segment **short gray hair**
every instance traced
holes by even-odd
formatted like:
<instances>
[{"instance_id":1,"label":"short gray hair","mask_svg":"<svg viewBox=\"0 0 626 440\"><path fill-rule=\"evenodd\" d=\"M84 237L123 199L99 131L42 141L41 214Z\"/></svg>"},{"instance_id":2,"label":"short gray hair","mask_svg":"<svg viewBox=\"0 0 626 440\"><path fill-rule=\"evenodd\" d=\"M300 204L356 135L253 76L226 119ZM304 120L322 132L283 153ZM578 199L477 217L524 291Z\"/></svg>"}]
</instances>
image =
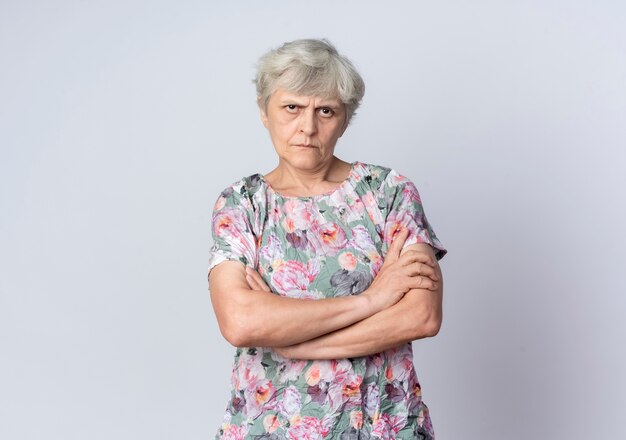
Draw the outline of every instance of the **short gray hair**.
<instances>
[{"instance_id":1,"label":"short gray hair","mask_svg":"<svg viewBox=\"0 0 626 440\"><path fill-rule=\"evenodd\" d=\"M338 98L344 103L346 111L346 126L359 106L365 91L365 86L362 78L352 63L345 57L339 54L334 46L327 39L301 39L285 43L281 47L269 51L259 59L255 81L258 101L266 110L271 94L279 88L283 88L293 93Z\"/></svg>"}]
</instances>

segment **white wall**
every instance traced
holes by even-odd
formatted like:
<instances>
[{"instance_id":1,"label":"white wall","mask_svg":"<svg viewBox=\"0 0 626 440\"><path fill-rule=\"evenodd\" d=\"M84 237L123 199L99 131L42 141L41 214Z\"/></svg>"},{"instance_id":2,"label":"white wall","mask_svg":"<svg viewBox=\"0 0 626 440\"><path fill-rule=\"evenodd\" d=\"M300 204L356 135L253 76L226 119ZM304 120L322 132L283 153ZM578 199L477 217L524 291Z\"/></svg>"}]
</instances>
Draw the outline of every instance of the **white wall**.
<instances>
[{"instance_id":1,"label":"white wall","mask_svg":"<svg viewBox=\"0 0 626 440\"><path fill-rule=\"evenodd\" d=\"M449 253L441 262L445 278L445 324L437 338L415 342L415 361L439 439L623 439L626 283L622 274L625 261L626 5L616 1L458 1L332 2L68 1L0 3L0 437L4 439L200 439L213 437L226 403L233 348L220 338L208 297L206 279L211 207L221 189L244 175L271 170L275 155L257 116L252 81L256 59L268 49L298 37L327 37L355 62L367 82L365 102L337 150L339 157L390 166L415 180L429 219Z\"/></svg>"}]
</instances>

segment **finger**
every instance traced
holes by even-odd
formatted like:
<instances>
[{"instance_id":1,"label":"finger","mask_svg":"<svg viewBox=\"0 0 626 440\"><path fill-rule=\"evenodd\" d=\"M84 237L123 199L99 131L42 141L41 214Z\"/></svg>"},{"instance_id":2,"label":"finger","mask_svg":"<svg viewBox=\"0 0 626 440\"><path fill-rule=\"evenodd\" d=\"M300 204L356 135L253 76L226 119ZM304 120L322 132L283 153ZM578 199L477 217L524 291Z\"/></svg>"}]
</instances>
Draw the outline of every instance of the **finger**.
<instances>
[{"instance_id":1,"label":"finger","mask_svg":"<svg viewBox=\"0 0 626 440\"><path fill-rule=\"evenodd\" d=\"M412 277L413 276L417 275L429 277L434 281L439 281L439 276L436 269L432 267L425 263L419 262L415 262L406 266L406 268Z\"/></svg>"},{"instance_id":2,"label":"finger","mask_svg":"<svg viewBox=\"0 0 626 440\"><path fill-rule=\"evenodd\" d=\"M405 275L412 276L422 276L430 278L434 281L440 280L434 268L424 263L418 262L414 262L404 267L403 272Z\"/></svg>"},{"instance_id":3,"label":"finger","mask_svg":"<svg viewBox=\"0 0 626 440\"><path fill-rule=\"evenodd\" d=\"M433 281L427 277L417 276L410 278L409 285L414 289L425 289L435 291L438 289L438 283Z\"/></svg>"},{"instance_id":4,"label":"finger","mask_svg":"<svg viewBox=\"0 0 626 440\"><path fill-rule=\"evenodd\" d=\"M397 232L393 238L391 243L388 249L386 260L396 261L400 256L403 246L409 234L409 230L407 228L403 228L398 232Z\"/></svg>"},{"instance_id":5,"label":"finger","mask_svg":"<svg viewBox=\"0 0 626 440\"><path fill-rule=\"evenodd\" d=\"M252 290L262 290L261 286L259 286L255 279L250 275L248 273L246 276L246 280Z\"/></svg>"},{"instance_id":6,"label":"finger","mask_svg":"<svg viewBox=\"0 0 626 440\"><path fill-rule=\"evenodd\" d=\"M265 282L261 276L257 271L253 270L249 270L248 272L250 276L252 276L261 290L270 291L270 289Z\"/></svg>"},{"instance_id":7,"label":"finger","mask_svg":"<svg viewBox=\"0 0 626 440\"><path fill-rule=\"evenodd\" d=\"M409 250L402 254L400 258L401 265L407 265L416 262L420 262L428 265L432 267L436 267L436 263L432 256L428 252L413 250Z\"/></svg>"}]
</instances>

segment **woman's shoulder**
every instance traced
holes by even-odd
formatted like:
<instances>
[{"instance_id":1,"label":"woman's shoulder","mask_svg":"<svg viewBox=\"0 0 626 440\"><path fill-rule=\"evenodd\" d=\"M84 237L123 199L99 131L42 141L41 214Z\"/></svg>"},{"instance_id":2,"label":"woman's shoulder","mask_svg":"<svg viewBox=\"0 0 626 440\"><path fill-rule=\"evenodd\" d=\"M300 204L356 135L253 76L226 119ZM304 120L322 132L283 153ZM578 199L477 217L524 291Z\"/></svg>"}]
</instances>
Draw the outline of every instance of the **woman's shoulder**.
<instances>
[{"instance_id":1,"label":"woman's shoulder","mask_svg":"<svg viewBox=\"0 0 626 440\"><path fill-rule=\"evenodd\" d=\"M231 197L251 199L254 194L257 193L262 183L262 179L260 173L256 173L251 175L242 177L228 185L220 192L220 196L227 198Z\"/></svg>"},{"instance_id":2,"label":"woman's shoulder","mask_svg":"<svg viewBox=\"0 0 626 440\"><path fill-rule=\"evenodd\" d=\"M226 207L244 209L245 211L254 212L261 208L265 199L259 190L263 183L260 174L256 173L251 175L240 178L226 186L220 193L214 206L214 210L218 210Z\"/></svg>"},{"instance_id":3,"label":"woman's shoulder","mask_svg":"<svg viewBox=\"0 0 626 440\"><path fill-rule=\"evenodd\" d=\"M373 190L377 190L381 191L393 187L404 184L412 184L410 179L393 168L381 165L361 162L356 162L357 165L356 170L359 180L365 182Z\"/></svg>"}]
</instances>

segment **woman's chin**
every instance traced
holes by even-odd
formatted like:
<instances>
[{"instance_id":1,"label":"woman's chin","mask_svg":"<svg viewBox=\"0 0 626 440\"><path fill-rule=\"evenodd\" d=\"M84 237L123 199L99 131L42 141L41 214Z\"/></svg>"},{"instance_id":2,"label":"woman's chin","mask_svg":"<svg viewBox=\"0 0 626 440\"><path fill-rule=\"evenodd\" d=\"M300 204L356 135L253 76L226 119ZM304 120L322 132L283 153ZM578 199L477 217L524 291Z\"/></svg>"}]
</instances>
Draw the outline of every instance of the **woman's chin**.
<instances>
[{"instance_id":1,"label":"woman's chin","mask_svg":"<svg viewBox=\"0 0 626 440\"><path fill-rule=\"evenodd\" d=\"M318 169L322 165L328 164L332 159L332 155L328 157L323 157L320 155L318 150L313 151L303 151L298 154L293 154L284 159L292 166L299 169L307 170L311 170Z\"/></svg>"}]
</instances>

